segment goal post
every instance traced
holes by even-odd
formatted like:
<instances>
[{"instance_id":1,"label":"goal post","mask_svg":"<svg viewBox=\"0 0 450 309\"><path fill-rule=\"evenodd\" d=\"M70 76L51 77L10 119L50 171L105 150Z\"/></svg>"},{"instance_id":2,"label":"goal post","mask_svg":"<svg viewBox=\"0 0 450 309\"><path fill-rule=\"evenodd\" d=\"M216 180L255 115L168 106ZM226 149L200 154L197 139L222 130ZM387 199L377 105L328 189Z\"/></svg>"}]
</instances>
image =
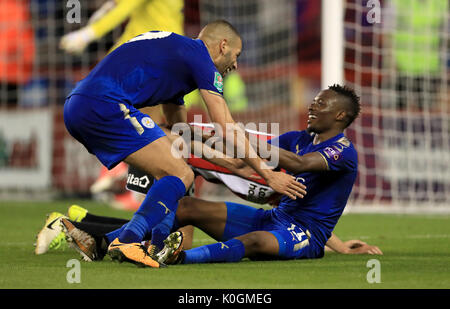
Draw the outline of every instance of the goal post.
<instances>
[{"instance_id":1,"label":"goal post","mask_svg":"<svg viewBox=\"0 0 450 309\"><path fill-rule=\"evenodd\" d=\"M334 83L343 84L343 68L344 34L343 36L344 22L343 15L344 11L343 0L322 0L321 15L322 13L321 20L322 33L321 42L321 55L322 59L321 74L321 86L323 90Z\"/></svg>"}]
</instances>

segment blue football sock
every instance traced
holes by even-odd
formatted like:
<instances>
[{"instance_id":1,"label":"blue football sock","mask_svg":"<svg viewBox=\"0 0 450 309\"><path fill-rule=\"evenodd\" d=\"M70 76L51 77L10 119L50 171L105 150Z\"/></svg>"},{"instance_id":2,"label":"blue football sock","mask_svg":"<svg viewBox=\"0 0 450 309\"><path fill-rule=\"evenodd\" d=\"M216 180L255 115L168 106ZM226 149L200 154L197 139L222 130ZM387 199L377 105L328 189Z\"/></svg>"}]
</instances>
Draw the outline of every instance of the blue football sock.
<instances>
[{"instance_id":1,"label":"blue football sock","mask_svg":"<svg viewBox=\"0 0 450 309\"><path fill-rule=\"evenodd\" d=\"M221 242L203 246L188 250L185 251L185 257L182 264L202 263L217 262L237 262L241 260L245 255L245 248L243 244L240 240L236 239L232 239L225 242Z\"/></svg>"},{"instance_id":2,"label":"blue football sock","mask_svg":"<svg viewBox=\"0 0 450 309\"><path fill-rule=\"evenodd\" d=\"M107 233L105 236L108 242L108 244L112 242L116 237L117 239L123 230L124 230L128 223L126 223L120 228L111 232Z\"/></svg>"},{"instance_id":3,"label":"blue football sock","mask_svg":"<svg viewBox=\"0 0 450 309\"><path fill-rule=\"evenodd\" d=\"M171 232L177 231L180 227L180 225L176 217L176 216L175 214L172 225Z\"/></svg>"},{"instance_id":4,"label":"blue football sock","mask_svg":"<svg viewBox=\"0 0 450 309\"><path fill-rule=\"evenodd\" d=\"M152 185L140 207L133 217L119 236L119 240L126 243L139 242L143 239L146 234L150 233L155 226L163 220L165 216L171 212L175 213L178 206L178 202L184 195L186 190L184 184L179 177L172 176L165 176Z\"/></svg>"},{"instance_id":5,"label":"blue football sock","mask_svg":"<svg viewBox=\"0 0 450 309\"><path fill-rule=\"evenodd\" d=\"M119 241L123 243L133 243L140 242L144 237L148 230L148 225L146 220L144 216L139 213L135 213L135 214L130 221L122 231L119 235Z\"/></svg>"},{"instance_id":6,"label":"blue football sock","mask_svg":"<svg viewBox=\"0 0 450 309\"><path fill-rule=\"evenodd\" d=\"M163 242L168 236L171 232L171 231L175 216L175 212L171 212L158 224L152 229L151 243L161 249L164 247L164 242Z\"/></svg>"}]
</instances>

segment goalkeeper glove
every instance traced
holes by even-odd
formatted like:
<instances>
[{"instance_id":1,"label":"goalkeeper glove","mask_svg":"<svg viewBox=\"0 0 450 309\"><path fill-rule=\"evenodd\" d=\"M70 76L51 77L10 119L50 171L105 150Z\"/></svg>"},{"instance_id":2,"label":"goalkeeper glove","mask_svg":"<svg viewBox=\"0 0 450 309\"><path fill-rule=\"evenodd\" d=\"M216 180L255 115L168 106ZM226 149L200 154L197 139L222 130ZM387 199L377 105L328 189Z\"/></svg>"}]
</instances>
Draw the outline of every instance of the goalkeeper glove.
<instances>
[{"instance_id":1,"label":"goalkeeper glove","mask_svg":"<svg viewBox=\"0 0 450 309\"><path fill-rule=\"evenodd\" d=\"M90 26L81 28L80 30L71 32L65 35L61 39L60 44L60 48L71 54L81 54L85 49L92 41L96 40L96 36L93 30Z\"/></svg>"}]
</instances>

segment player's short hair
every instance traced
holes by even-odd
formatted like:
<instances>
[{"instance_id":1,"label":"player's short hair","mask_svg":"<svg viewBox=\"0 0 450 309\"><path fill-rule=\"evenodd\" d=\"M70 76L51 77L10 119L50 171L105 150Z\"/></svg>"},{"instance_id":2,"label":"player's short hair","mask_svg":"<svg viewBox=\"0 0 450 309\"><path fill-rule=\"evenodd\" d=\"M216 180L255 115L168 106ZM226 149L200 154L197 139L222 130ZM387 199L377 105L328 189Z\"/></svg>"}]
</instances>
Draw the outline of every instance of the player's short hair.
<instances>
[{"instance_id":1,"label":"player's short hair","mask_svg":"<svg viewBox=\"0 0 450 309\"><path fill-rule=\"evenodd\" d=\"M344 100L349 103L347 104L348 108L347 110L348 120L346 126L347 127L357 118L361 111L360 97L357 95L353 89L347 86L342 86L338 84L334 84L334 85L328 87L328 89L333 91L342 96L346 98L348 100Z\"/></svg>"},{"instance_id":2,"label":"player's short hair","mask_svg":"<svg viewBox=\"0 0 450 309\"><path fill-rule=\"evenodd\" d=\"M205 27L205 28L209 28L213 29L220 28L225 29L223 30L228 31L232 34L238 38L241 39L241 36L238 30L229 22L223 19L219 19L208 23Z\"/></svg>"}]
</instances>

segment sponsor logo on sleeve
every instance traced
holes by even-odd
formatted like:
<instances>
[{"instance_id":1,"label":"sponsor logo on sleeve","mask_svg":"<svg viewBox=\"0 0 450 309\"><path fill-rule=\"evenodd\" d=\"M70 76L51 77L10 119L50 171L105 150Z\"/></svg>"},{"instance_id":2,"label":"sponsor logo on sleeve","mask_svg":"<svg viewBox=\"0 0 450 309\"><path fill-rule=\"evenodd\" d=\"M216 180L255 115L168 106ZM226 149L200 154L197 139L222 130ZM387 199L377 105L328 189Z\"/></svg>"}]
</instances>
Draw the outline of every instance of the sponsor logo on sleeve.
<instances>
[{"instance_id":1,"label":"sponsor logo on sleeve","mask_svg":"<svg viewBox=\"0 0 450 309\"><path fill-rule=\"evenodd\" d=\"M334 146L328 146L330 147L325 147L323 151L324 153L328 158L333 160L336 161L340 159L342 155L341 151L336 147Z\"/></svg>"}]
</instances>

